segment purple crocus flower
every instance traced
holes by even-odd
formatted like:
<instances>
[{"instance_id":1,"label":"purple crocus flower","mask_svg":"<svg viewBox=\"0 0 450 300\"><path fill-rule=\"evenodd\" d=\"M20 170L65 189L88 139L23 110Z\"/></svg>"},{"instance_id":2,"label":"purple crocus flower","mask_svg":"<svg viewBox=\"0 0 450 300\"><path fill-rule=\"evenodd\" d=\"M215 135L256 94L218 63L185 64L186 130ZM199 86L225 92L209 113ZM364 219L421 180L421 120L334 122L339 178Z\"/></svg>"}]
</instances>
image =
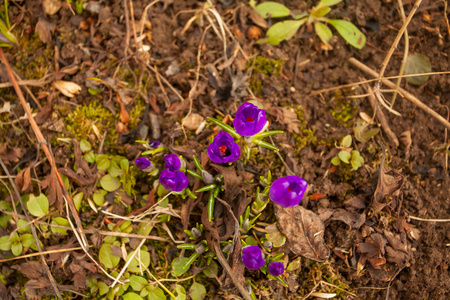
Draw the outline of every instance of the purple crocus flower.
<instances>
[{"instance_id":1,"label":"purple crocus flower","mask_svg":"<svg viewBox=\"0 0 450 300\"><path fill-rule=\"evenodd\" d=\"M268 268L269 273L273 276L276 277L284 273L284 267L283 263L275 261L269 263Z\"/></svg>"},{"instance_id":2,"label":"purple crocus flower","mask_svg":"<svg viewBox=\"0 0 450 300\"><path fill-rule=\"evenodd\" d=\"M148 144L149 147L154 148L158 148L161 144L161 142L157 141L150 141Z\"/></svg>"},{"instance_id":3,"label":"purple crocus flower","mask_svg":"<svg viewBox=\"0 0 450 300\"><path fill-rule=\"evenodd\" d=\"M240 156L240 149L238 145L234 141L233 137L228 133L224 131L220 131L216 136L213 142L209 145L208 150L208 155L211 160L216 163L224 163L233 162L237 160Z\"/></svg>"},{"instance_id":4,"label":"purple crocus flower","mask_svg":"<svg viewBox=\"0 0 450 300\"><path fill-rule=\"evenodd\" d=\"M276 179L272 184L269 191L269 196L272 201L277 204L284 207L288 207L295 206L299 204L307 188L307 183L304 179L297 176L287 176Z\"/></svg>"},{"instance_id":5,"label":"purple crocus flower","mask_svg":"<svg viewBox=\"0 0 450 300\"><path fill-rule=\"evenodd\" d=\"M238 109L236 113L235 118L233 122L236 132L242 136L252 136L260 132L264 127L267 121L266 115L265 111L252 104L247 102L241 105Z\"/></svg>"},{"instance_id":6,"label":"purple crocus flower","mask_svg":"<svg viewBox=\"0 0 450 300\"><path fill-rule=\"evenodd\" d=\"M171 171L175 171L179 170L181 166L181 162L179 157L177 155L173 154L168 154L164 156L165 166L165 168L171 170Z\"/></svg>"},{"instance_id":7,"label":"purple crocus flower","mask_svg":"<svg viewBox=\"0 0 450 300\"><path fill-rule=\"evenodd\" d=\"M135 160L135 163L138 168L144 171L149 172L153 170L154 168L154 167L151 162L148 158L140 157Z\"/></svg>"},{"instance_id":8,"label":"purple crocus flower","mask_svg":"<svg viewBox=\"0 0 450 300\"><path fill-rule=\"evenodd\" d=\"M160 182L165 189L169 191L180 192L185 189L188 185L189 181L186 175L181 171L172 171L170 170L166 169L162 171L161 172L159 178Z\"/></svg>"},{"instance_id":9,"label":"purple crocus flower","mask_svg":"<svg viewBox=\"0 0 450 300\"><path fill-rule=\"evenodd\" d=\"M252 270L257 270L265 264L265 262L262 256L262 252L260 248L261 247L254 245L256 246L249 246L245 247L242 251L242 259L241 257L242 262L247 269Z\"/></svg>"}]
</instances>

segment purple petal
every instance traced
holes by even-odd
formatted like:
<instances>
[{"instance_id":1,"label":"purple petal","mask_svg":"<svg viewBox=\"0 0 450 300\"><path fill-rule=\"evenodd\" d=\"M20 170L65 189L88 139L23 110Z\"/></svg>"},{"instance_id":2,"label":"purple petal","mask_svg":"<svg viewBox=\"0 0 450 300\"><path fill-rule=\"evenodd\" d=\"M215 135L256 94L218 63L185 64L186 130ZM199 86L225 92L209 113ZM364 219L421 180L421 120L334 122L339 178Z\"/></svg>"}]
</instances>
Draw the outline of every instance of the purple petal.
<instances>
[{"instance_id":1,"label":"purple petal","mask_svg":"<svg viewBox=\"0 0 450 300\"><path fill-rule=\"evenodd\" d=\"M169 154L164 156L165 166L165 168L171 170L171 171L175 171L179 170L181 166L181 162L178 156L174 154Z\"/></svg>"},{"instance_id":2,"label":"purple petal","mask_svg":"<svg viewBox=\"0 0 450 300\"><path fill-rule=\"evenodd\" d=\"M265 262L262 256L262 252L259 246L246 246L242 251L242 259L241 257L242 262L247 269L252 270L257 270L265 264Z\"/></svg>"},{"instance_id":3,"label":"purple petal","mask_svg":"<svg viewBox=\"0 0 450 300\"><path fill-rule=\"evenodd\" d=\"M166 169L162 171L161 172L159 179L164 188L169 191L180 192L185 189L188 185L189 181L187 177L183 172L179 171L173 171Z\"/></svg>"},{"instance_id":4,"label":"purple petal","mask_svg":"<svg viewBox=\"0 0 450 300\"><path fill-rule=\"evenodd\" d=\"M135 163L136 165L139 169L144 170L148 169L151 165L151 163L149 159L148 158L140 157L135 160Z\"/></svg>"},{"instance_id":5,"label":"purple petal","mask_svg":"<svg viewBox=\"0 0 450 300\"><path fill-rule=\"evenodd\" d=\"M241 105L237 110L233 124L236 130L236 132L242 136L252 136L260 132L264 127L267 121L266 115L265 111L252 104L247 102Z\"/></svg>"},{"instance_id":6,"label":"purple petal","mask_svg":"<svg viewBox=\"0 0 450 300\"><path fill-rule=\"evenodd\" d=\"M239 145L235 143L233 137L228 133L224 131L220 131L216 136L213 142L209 145L208 150L208 155L211 160L216 163L224 163L233 162L237 160L240 156L241 152L240 151Z\"/></svg>"},{"instance_id":7,"label":"purple petal","mask_svg":"<svg viewBox=\"0 0 450 300\"><path fill-rule=\"evenodd\" d=\"M272 276L276 277L284 273L284 267L283 263L275 261L269 263L268 268L269 272Z\"/></svg>"},{"instance_id":8,"label":"purple petal","mask_svg":"<svg viewBox=\"0 0 450 300\"><path fill-rule=\"evenodd\" d=\"M272 184L269 191L269 196L272 201L277 204L284 207L289 207L298 205L301 201L307 188L307 182L303 178L296 176L287 176L276 179Z\"/></svg>"},{"instance_id":9,"label":"purple petal","mask_svg":"<svg viewBox=\"0 0 450 300\"><path fill-rule=\"evenodd\" d=\"M158 141L150 141L148 144L149 147L153 148L157 148L162 144Z\"/></svg>"}]
</instances>

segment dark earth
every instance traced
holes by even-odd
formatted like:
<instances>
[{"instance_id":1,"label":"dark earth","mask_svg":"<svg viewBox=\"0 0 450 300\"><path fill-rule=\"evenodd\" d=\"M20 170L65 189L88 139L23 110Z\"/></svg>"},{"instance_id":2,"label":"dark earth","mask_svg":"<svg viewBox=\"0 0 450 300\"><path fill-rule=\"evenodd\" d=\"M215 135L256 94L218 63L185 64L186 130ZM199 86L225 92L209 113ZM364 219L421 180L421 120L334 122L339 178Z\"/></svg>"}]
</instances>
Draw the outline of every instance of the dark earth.
<instances>
[{"instance_id":1,"label":"dark earth","mask_svg":"<svg viewBox=\"0 0 450 300\"><path fill-rule=\"evenodd\" d=\"M247 1L213 1L216 16L199 0L161 0L146 8L152 1L88 1L80 14L72 11L66 1L31 1L10 1L10 16L19 46L4 49L8 61L20 80L33 79L23 90L40 129L51 146L59 171L72 168L75 160L72 139L86 139L103 153L124 155L132 162L145 149L134 140L159 140L173 152L184 156L190 169L194 169L191 156L202 157L202 163L207 164L205 153L211 136L218 129L208 124L203 131L195 133L201 122L208 117L229 119L243 102L256 98L265 107L272 129L285 131L272 137L280 155L262 149L246 163L239 162L231 171L245 182L265 176L270 169L274 178L294 174L308 180L309 188L301 206L324 224L324 260L302 255L299 269L284 274L287 287L258 273L234 269L238 278L250 278L259 289L253 289L258 299L303 299L313 292L333 293L343 299L450 299L450 191L448 166L449 142L446 126L399 94L393 108L400 116L381 108L399 145L388 137L367 97L367 87L374 88L376 83L348 85L374 78L348 61L353 57L378 73L403 24L397 2L389 0L346 0L333 7L329 17L349 20L366 35L367 44L361 51L351 47L335 32L328 50L311 28L302 27L293 38L276 46L256 42L266 31L253 15ZM0 64L0 108L7 102L12 103L10 112L0 111L0 156L13 176L31 165L31 177L43 181L51 171L43 152L36 158L38 143L26 118L22 108L6 73L4 64ZM450 70L450 31L446 1L423 0L408 26L409 53L421 53L429 58L433 73ZM450 75L437 73L419 87L402 80L400 86L448 120L450 101ZM24 299L24 285L31 278L23 264L39 257L9 260L11 253L1 252L0 299ZM63 257L52 255L46 263L68 300L68 289L90 296L85 277L105 279L101 272L85 268L84 282L73 282L74 268L61 267ZM185 240L184 230L203 220L200 216L205 205L200 201L180 200L173 205L184 214L182 220L168 223L177 240ZM355 171L345 166L334 167L330 161L340 151L336 148L345 135L352 135L353 144L364 159L364 165ZM75 130L77 121L70 112L96 102L109 113L95 123L101 132ZM276 222L290 242L274 251L288 253L290 262L297 258L295 231L283 229L287 214L266 209L258 221L268 224ZM207 289L207 299L237 299L241 297L230 281L222 277L222 288L215 279L201 278ZM146 204L142 196L152 190L152 184L136 170L136 197L123 200L134 210ZM387 65L384 77L398 75L405 48L403 36ZM86 211L79 213L86 229L106 230L105 215ZM52 83L56 80L73 81L83 88L74 98L64 97ZM174 243L148 242L154 254L163 252L169 264L178 254ZM43 250L56 249L63 244L79 245L70 232L65 238L42 238ZM53 296L50 286L36 284L26 289L27 300ZM74 181L72 189L92 195L98 180L96 169L84 183ZM238 191L227 191L225 197L245 201L232 207L240 215L249 203ZM294 10L306 10L317 3L309 1L277 1ZM365 119L366 130L380 128L379 132L362 142L354 137ZM5 187L8 178L2 168L1 199L10 202L12 196ZM96 257L102 236L86 233L94 247L90 252ZM42 2L60 2L61 8L51 15L44 10ZM54 216L67 216L57 199L51 207ZM21 190L23 194L47 189L41 183ZM83 250L71 252L66 265L83 257ZM113 205L114 214L125 215L132 211L121 205ZM16 225L10 223L0 230L1 236L12 233ZM403 0L405 15L409 15L415 1ZM390 103L393 93L382 85L382 94ZM155 228L151 234L169 238L165 230ZM229 168L210 166L210 170L224 174ZM222 31L217 20L218 15L227 27ZM162 276L169 276L170 265L168 271L158 269ZM220 222L227 224L234 221L223 217ZM95 96L88 88L103 91ZM101 78L101 84L87 78ZM85 299L80 295L71 294L72 298ZM258 238L265 235L255 231Z\"/></svg>"}]
</instances>

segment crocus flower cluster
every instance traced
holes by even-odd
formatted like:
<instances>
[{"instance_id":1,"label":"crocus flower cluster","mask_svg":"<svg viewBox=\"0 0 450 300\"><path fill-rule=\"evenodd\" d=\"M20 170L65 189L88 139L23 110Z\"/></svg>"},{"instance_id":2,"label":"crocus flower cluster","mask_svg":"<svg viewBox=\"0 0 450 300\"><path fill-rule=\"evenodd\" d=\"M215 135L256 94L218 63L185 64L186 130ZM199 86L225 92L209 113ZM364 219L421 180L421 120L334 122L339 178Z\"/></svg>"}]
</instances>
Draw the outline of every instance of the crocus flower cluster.
<instances>
[{"instance_id":1,"label":"crocus flower cluster","mask_svg":"<svg viewBox=\"0 0 450 300\"><path fill-rule=\"evenodd\" d=\"M252 136L260 132L264 127L267 122L266 114L264 110L260 109L251 103L245 103L239 107L236 113L233 123L236 131L239 135L247 137ZM236 161L240 156L241 152L238 144L236 144L233 138L229 133L223 131L218 133L208 148L208 155L211 160L216 163L227 163Z\"/></svg>"},{"instance_id":2,"label":"crocus flower cluster","mask_svg":"<svg viewBox=\"0 0 450 300\"><path fill-rule=\"evenodd\" d=\"M287 176L276 179L272 184L269 191L269 196L272 201L277 204L283 207L288 207L295 206L299 204L306 191L307 187L307 182L303 178L296 176Z\"/></svg>"},{"instance_id":3,"label":"crocus flower cluster","mask_svg":"<svg viewBox=\"0 0 450 300\"><path fill-rule=\"evenodd\" d=\"M259 246L253 245L255 246L249 246L245 247L242 251L242 255L241 260L245 267L250 270L257 270L265 265L265 261L262 255L262 251ZM284 265L280 262L274 261L269 263L268 268L269 273L273 276L276 277L284 273Z\"/></svg>"},{"instance_id":4,"label":"crocus flower cluster","mask_svg":"<svg viewBox=\"0 0 450 300\"><path fill-rule=\"evenodd\" d=\"M164 156L165 165L166 169L161 171L159 178L160 182L165 189L169 191L180 192L185 189L189 185L189 181L185 173L179 170L181 166L181 162L179 157L174 154L169 154Z\"/></svg>"}]
</instances>

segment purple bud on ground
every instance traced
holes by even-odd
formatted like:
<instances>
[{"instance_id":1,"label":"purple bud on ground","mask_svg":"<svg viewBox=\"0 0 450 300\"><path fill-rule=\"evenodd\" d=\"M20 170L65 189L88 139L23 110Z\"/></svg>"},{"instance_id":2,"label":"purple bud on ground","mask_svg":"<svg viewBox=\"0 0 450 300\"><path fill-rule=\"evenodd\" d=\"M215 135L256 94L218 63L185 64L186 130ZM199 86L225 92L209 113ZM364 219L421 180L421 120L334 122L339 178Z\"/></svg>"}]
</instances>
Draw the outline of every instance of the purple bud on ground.
<instances>
[{"instance_id":1,"label":"purple bud on ground","mask_svg":"<svg viewBox=\"0 0 450 300\"><path fill-rule=\"evenodd\" d=\"M283 263L275 261L269 263L268 268L269 272L272 276L276 277L284 273L284 267Z\"/></svg>"},{"instance_id":2,"label":"purple bud on ground","mask_svg":"<svg viewBox=\"0 0 450 300\"><path fill-rule=\"evenodd\" d=\"M154 168L154 167L151 162L148 158L140 157L135 160L135 163L138 168L144 171L149 172L153 170Z\"/></svg>"},{"instance_id":3,"label":"purple bud on ground","mask_svg":"<svg viewBox=\"0 0 450 300\"><path fill-rule=\"evenodd\" d=\"M228 133L224 131L220 131L215 137L213 142L209 145L208 150L208 155L211 160L216 163L224 163L233 162L237 160L240 156L240 150L239 145L235 143L233 137Z\"/></svg>"},{"instance_id":4,"label":"purple bud on ground","mask_svg":"<svg viewBox=\"0 0 450 300\"><path fill-rule=\"evenodd\" d=\"M214 179L212 175L213 174L211 174L205 170L203 170L202 173L202 177L205 184L208 185L212 184L214 182L213 179Z\"/></svg>"},{"instance_id":5,"label":"purple bud on ground","mask_svg":"<svg viewBox=\"0 0 450 300\"><path fill-rule=\"evenodd\" d=\"M154 148L158 148L161 144L161 142L157 141L150 141L148 144L149 147Z\"/></svg>"},{"instance_id":6,"label":"purple bud on ground","mask_svg":"<svg viewBox=\"0 0 450 300\"><path fill-rule=\"evenodd\" d=\"M165 189L169 191L180 192L188 186L189 182L189 181L187 177L183 172L179 171L173 171L166 169L162 171L159 177L160 183L162 184Z\"/></svg>"},{"instance_id":7,"label":"purple bud on ground","mask_svg":"<svg viewBox=\"0 0 450 300\"><path fill-rule=\"evenodd\" d=\"M267 121L266 115L265 111L252 104L247 102L241 105L238 109L236 113L235 118L233 122L236 132L242 136L252 136L260 132L264 127Z\"/></svg>"},{"instance_id":8,"label":"purple bud on ground","mask_svg":"<svg viewBox=\"0 0 450 300\"><path fill-rule=\"evenodd\" d=\"M276 179L272 184L269 191L269 196L272 201L277 204L284 207L288 207L295 206L299 204L306 191L307 187L307 182L303 178L296 176L287 176Z\"/></svg>"},{"instance_id":9,"label":"purple bud on ground","mask_svg":"<svg viewBox=\"0 0 450 300\"><path fill-rule=\"evenodd\" d=\"M265 264L265 262L262 256L262 252L260 248L261 247L254 245L256 246L249 246L245 247L242 251L242 259L241 257L242 262L247 269L252 270L257 270Z\"/></svg>"},{"instance_id":10,"label":"purple bud on ground","mask_svg":"<svg viewBox=\"0 0 450 300\"><path fill-rule=\"evenodd\" d=\"M181 166L181 162L179 157L177 155L173 154L168 154L164 156L165 166L165 168L171 170L171 171L175 171L179 170Z\"/></svg>"}]
</instances>

